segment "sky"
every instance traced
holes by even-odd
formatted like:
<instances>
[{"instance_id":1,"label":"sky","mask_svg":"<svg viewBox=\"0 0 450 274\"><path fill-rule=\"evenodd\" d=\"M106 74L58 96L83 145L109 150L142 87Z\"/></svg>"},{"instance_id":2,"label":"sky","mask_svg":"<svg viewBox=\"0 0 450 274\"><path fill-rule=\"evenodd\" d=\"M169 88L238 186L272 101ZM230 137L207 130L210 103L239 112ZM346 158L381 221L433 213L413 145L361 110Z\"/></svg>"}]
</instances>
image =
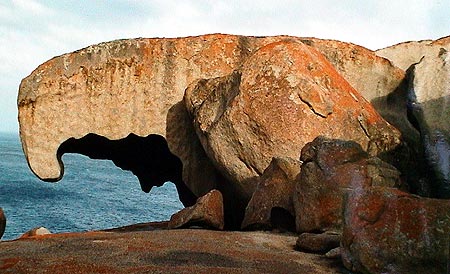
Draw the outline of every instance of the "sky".
<instances>
[{"instance_id":1,"label":"sky","mask_svg":"<svg viewBox=\"0 0 450 274\"><path fill-rule=\"evenodd\" d=\"M53 57L101 42L125 38L148 37L179 37L212 33L222 33L246 35L287 35L333 39L355 43L374 50L405 41L431 39L436 39L450 34L450 1L446 0L315 0L311 1L293 0L261 1L231 0L141 0L91 0L87 1L73 0L0 0L0 132L18 132L17 111L16 100L20 81L31 73L37 66Z\"/></svg>"}]
</instances>

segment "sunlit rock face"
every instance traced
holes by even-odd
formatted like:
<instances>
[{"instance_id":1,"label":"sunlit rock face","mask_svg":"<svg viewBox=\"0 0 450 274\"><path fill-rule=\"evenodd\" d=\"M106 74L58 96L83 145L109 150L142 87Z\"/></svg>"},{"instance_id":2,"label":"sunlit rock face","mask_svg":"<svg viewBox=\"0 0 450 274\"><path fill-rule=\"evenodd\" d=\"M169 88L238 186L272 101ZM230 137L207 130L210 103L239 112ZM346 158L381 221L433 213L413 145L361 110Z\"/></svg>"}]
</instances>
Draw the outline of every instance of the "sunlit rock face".
<instances>
[{"instance_id":1,"label":"sunlit rock face","mask_svg":"<svg viewBox=\"0 0 450 274\"><path fill-rule=\"evenodd\" d=\"M236 183L241 196L250 198L256 185L255 179L264 171L274 157L288 157L299 160L301 148L321 134L327 137L355 141L371 154L376 155L393 149L400 144L400 133L383 119L375 110L334 68L319 51L302 43L294 41L281 41L266 45L249 57L240 70L227 76L205 80L199 80L187 89L185 99L186 105L194 120L194 126L207 155L226 178Z\"/></svg>"},{"instance_id":2,"label":"sunlit rock face","mask_svg":"<svg viewBox=\"0 0 450 274\"><path fill-rule=\"evenodd\" d=\"M426 163L431 171L430 176L432 179L433 196L450 198L450 67L450 36L433 41L407 42L390 47L377 51L378 55L388 58L395 64L409 70L408 93L407 104L409 108L410 118L413 122L420 133L421 137L423 152L425 156Z\"/></svg>"},{"instance_id":3,"label":"sunlit rock face","mask_svg":"<svg viewBox=\"0 0 450 274\"><path fill-rule=\"evenodd\" d=\"M224 194L225 212L243 212L256 184L250 184L243 189L233 182L234 178L223 173L204 151L205 145L200 142L192 122L192 117L186 108L183 98L186 88L193 82L235 75L256 51L271 43L284 41L308 44L317 49L317 55L324 54L325 58L321 57L321 62L327 63L332 74L337 74L335 69L354 87L357 100L364 101L357 91L370 100L392 93L402 81L403 72L369 50L349 43L311 38L303 38L283 36L269 37L250 37L215 34L195 37L168 39L139 39L119 40L95 45L54 58L41 65L21 82L18 98L20 133L24 151L31 169L40 179L57 182L63 175L63 164L57 149L68 140L80 140L91 133L111 141L122 140L131 134L144 138L151 135L158 135L166 140L169 151L181 161L182 181L197 198L215 187ZM266 168L272 156L268 151L258 168L260 172ZM246 169L241 169L239 179L248 175ZM229 203L238 204L237 208L226 210ZM320 113L328 109L315 109ZM83 148L73 152L82 153ZM368 112L372 114L372 108L368 107ZM362 145L367 148L368 140Z\"/></svg>"}]
</instances>

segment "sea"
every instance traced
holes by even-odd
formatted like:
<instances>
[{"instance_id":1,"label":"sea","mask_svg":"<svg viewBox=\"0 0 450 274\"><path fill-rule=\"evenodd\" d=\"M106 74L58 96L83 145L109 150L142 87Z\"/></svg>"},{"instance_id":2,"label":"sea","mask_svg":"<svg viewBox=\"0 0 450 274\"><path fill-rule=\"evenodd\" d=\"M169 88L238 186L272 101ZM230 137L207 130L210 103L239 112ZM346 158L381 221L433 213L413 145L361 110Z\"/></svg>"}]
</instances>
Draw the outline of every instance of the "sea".
<instances>
[{"instance_id":1,"label":"sea","mask_svg":"<svg viewBox=\"0 0 450 274\"><path fill-rule=\"evenodd\" d=\"M161 187L154 187L150 193L144 193L141 189L138 179L131 172L122 170L108 160L95 160L79 154L65 154L62 158L66 170L63 179L56 183L43 182L34 175L29 168L24 155L18 135L13 133L0 133L0 205L6 216L7 222L5 232L1 240L9 240L18 238L24 233L36 227L45 227L53 233L76 232L107 229L139 223L169 220L171 215L183 208L173 183L167 182Z\"/></svg>"}]
</instances>

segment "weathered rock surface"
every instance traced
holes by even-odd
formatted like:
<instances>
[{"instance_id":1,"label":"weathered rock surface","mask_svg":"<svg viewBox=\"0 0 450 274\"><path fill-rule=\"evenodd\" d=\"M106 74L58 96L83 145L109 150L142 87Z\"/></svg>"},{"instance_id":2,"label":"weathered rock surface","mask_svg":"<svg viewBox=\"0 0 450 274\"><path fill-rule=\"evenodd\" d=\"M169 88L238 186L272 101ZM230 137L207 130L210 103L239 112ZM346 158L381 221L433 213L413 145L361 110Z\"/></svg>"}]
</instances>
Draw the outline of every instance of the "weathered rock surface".
<instances>
[{"instance_id":1,"label":"weathered rock surface","mask_svg":"<svg viewBox=\"0 0 450 274\"><path fill-rule=\"evenodd\" d=\"M305 145L301 152L301 158L303 162L300 175L294 195L294 203L296 214L296 224L297 232L336 231L342 231L342 204L345 193L352 189L359 189L374 186L401 186L400 173L392 166L375 157L371 157L354 141L333 140L320 136L313 141Z\"/></svg>"},{"instance_id":2,"label":"weathered rock surface","mask_svg":"<svg viewBox=\"0 0 450 274\"><path fill-rule=\"evenodd\" d=\"M368 50L348 43L310 38L305 39L285 36L267 37L248 37L218 34L172 39L135 39L114 41L91 46L75 52L56 57L41 65L21 83L18 99L21 138L26 156L32 170L41 179L52 181L60 179L63 174L63 165L59 157L67 151L57 149L68 140L76 141L92 133L107 140L122 140L131 134L142 137L157 135L164 137L171 152L181 160L183 182L198 197L215 188L226 187L221 190L228 201L230 195L239 200L239 191L218 174L205 154L191 126L191 121L181 100L186 87L194 80L225 76L237 69L258 49L270 43L284 40L303 41L312 45L322 52L341 74L369 100L390 93L400 80L402 72L397 70L384 60ZM248 197L240 202L246 205ZM153 185L160 185L159 181Z\"/></svg>"},{"instance_id":3,"label":"weathered rock surface","mask_svg":"<svg viewBox=\"0 0 450 274\"><path fill-rule=\"evenodd\" d=\"M0 206L0 239L1 239L5 231L6 225L6 217L4 213L2 208Z\"/></svg>"},{"instance_id":4,"label":"weathered rock surface","mask_svg":"<svg viewBox=\"0 0 450 274\"><path fill-rule=\"evenodd\" d=\"M274 228L278 228L291 230L295 230L295 212L293 202L293 195L295 188L295 183L300 170L300 162L292 159L278 158L274 158L258 180L258 184L249 203L246 208L244 219L241 226L242 229L261 229L265 230Z\"/></svg>"},{"instance_id":5,"label":"weathered rock surface","mask_svg":"<svg viewBox=\"0 0 450 274\"><path fill-rule=\"evenodd\" d=\"M409 81L408 100L402 104L409 106L410 116L417 129L420 131L423 150L426 159L426 163L432 171L431 175L433 184L432 187L433 191L432 196L450 198L450 71L449 67L450 53L450 36L433 41L407 42L396 45L377 51L378 55L388 58L393 63L405 69L409 69Z\"/></svg>"},{"instance_id":6,"label":"weathered rock surface","mask_svg":"<svg viewBox=\"0 0 450 274\"><path fill-rule=\"evenodd\" d=\"M289 41L268 44L248 58L241 70L224 77L198 81L190 86L186 92L185 99L188 110L192 114L198 136L207 154L221 172L230 180L239 183L241 196L250 198L256 186L254 179L263 173L273 157L286 157L298 159L301 148L320 134L332 138L349 139L357 142L372 155L393 149L400 143L399 139L400 133L383 119L364 98L345 81L319 52L301 43Z\"/></svg>"},{"instance_id":7,"label":"weathered rock surface","mask_svg":"<svg viewBox=\"0 0 450 274\"><path fill-rule=\"evenodd\" d=\"M395 66L405 71L409 69L411 65L419 63L422 58L427 55L436 55L445 44L448 44L450 40L450 36L446 36L436 40L430 40L414 41L404 42L375 51L376 55L387 59Z\"/></svg>"},{"instance_id":8,"label":"weathered rock surface","mask_svg":"<svg viewBox=\"0 0 450 274\"><path fill-rule=\"evenodd\" d=\"M175 228L179 228L193 226L199 226L216 229L222 230L224 227L224 217L223 198L221 193L217 190L213 190L198 199L196 204L190 207L185 208L178 212L173 215L170 220L168 226L170 229Z\"/></svg>"},{"instance_id":9,"label":"weathered rock surface","mask_svg":"<svg viewBox=\"0 0 450 274\"><path fill-rule=\"evenodd\" d=\"M423 198L402 192L396 189L388 188L374 187L350 192L346 198L344 214L345 218L344 231L342 241L342 258L347 268L365 273L446 273L449 259L450 211L450 200L443 200Z\"/></svg>"},{"instance_id":10,"label":"weathered rock surface","mask_svg":"<svg viewBox=\"0 0 450 274\"><path fill-rule=\"evenodd\" d=\"M142 232L116 233L111 232L93 233L55 234L24 240L0 242L0 272L18 274L27 273L129 273L278 273L343 273L343 268L338 260L331 260L318 255L299 252L293 249L296 237L292 235L255 232L222 232L196 229L192 230L165 230Z\"/></svg>"},{"instance_id":11,"label":"weathered rock surface","mask_svg":"<svg viewBox=\"0 0 450 274\"><path fill-rule=\"evenodd\" d=\"M333 232L326 232L321 234L311 233L303 233L298 236L296 243L296 248L302 251L317 253L321 253L323 254L328 252L340 246L341 234Z\"/></svg>"},{"instance_id":12,"label":"weathered rock surface","mask_svg":"<svg viewBox=\"0 0 450 274\"><path fill-rule=\"evenodd\" d=\"M360 46L335 40L325 40L313 38L302 38L301 41L319 50L344 78L367 100L368 100L382 117L402 132L404 138L410 142L410 146L414 146L419 139L417 130L411 125L407 118L407 112L405 102L406 98L405 71L394 66L387 60L377 55L372 51Z\"/></svg>"},{"instance_id":13,"label":"weathered rock surface","mask_svg":"<svg viewBox=\"0 0 450 274\"><path fill-rule=\"evenodd\" d=\"M428 164L433 171L435 196L445 198L450 198L450 37L447 43L437 55L433 56L427 55L417 64L413 66L411 78L410 95L411 100L410 104L412 113L417 121L421 134L423 142L425 155Z\"/></svg>"},{"instance_id":14,"label":"weathered rock surface","mask_svg":"<svg viewBox=\"0 0 450 274\"><path fill-rule=\"evenodd\" d=\"M19 237L22 239L38 236L41 236L51 234L51 233L47 228L43 227L37 227L28 231Z\"/></svg>"}]
</instances>

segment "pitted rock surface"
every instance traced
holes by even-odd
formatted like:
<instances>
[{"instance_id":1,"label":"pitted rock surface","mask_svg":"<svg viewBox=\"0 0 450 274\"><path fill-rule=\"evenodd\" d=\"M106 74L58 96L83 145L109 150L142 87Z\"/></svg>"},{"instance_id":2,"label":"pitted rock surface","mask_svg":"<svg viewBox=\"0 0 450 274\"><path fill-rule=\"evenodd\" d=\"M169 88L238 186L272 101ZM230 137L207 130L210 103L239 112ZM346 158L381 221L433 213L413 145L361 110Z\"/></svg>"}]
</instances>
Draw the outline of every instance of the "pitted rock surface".
<instances>
[{"instance_id":1,"label":"pitted rock surface","mask_svg":"<svg viewBox=\"0 0 450 274\"><path fill-rule=\"evenodd\" d=\"M125 273L129 274L138 273L199 273L203 274L218 273L308 273L312 274L341 273L345 271L341 263L337 260L331 260L318 255L299 252L293 249L296 237L292 235L256 232L224 232L196 229L182 229L178 230L163 230L119 233L111 232L97 232L45 235L24 240L0 242L0 272L8 274L53 273Z\"/></svg>"}]
</instances>

